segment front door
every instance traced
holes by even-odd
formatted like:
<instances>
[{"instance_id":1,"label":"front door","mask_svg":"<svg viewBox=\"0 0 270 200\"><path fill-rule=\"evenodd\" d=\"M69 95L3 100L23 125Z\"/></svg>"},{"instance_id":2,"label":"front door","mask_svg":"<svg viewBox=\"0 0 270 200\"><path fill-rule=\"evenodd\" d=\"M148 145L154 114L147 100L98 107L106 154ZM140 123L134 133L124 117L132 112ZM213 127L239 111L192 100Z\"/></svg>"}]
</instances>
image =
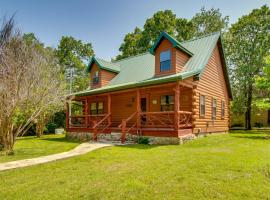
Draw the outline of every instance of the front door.
<instances>
[{"instance_id":1,"label":"front door","mask_svg":"<svg viewBox=\"0 0 270 200\"><path fill-rule=\"evenodd\" d=\"M141 98L141 111L143 112L147 112L147 100L144 96L144 98Z\"/></svg>"}]
</instances>

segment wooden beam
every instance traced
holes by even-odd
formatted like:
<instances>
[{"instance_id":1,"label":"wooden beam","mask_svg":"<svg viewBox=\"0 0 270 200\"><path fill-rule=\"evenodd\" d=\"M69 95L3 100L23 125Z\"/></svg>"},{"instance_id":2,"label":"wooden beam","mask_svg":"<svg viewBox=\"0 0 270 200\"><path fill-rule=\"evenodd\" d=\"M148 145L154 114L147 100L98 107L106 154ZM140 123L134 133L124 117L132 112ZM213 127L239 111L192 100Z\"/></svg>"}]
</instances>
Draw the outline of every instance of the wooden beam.
<instances>
[{"instance_id":1,"label":"wooden beam","mask_svg":"<svg viewBox=\"0 0 270 200\"><path fill-rule=\"evenodd\" d=\"M69 104L70 103L66 102L66 129L70 128L69 127Z\"/></svg>"},{"instance_id":2,"label":"wooden beam","mask_svg":"<svg viewBox=\"0 0 270 200\"><path fill-rule=\"evenodd\" d=\"M140 91L138 88L136 91L136 104L137 118L137 129L139 130L141 127L141 118L140 120L141 116L141 106L140 102L141 98L140 95Z\"/></svg>"},{"instance_id":3,"label":"wooden beam","mask_svg":"<svg viewBox=\"0 0 270 200\"><path fill-rule=\"evenodd\" d=\"M86 98L84 105L85 106L84 111L85 111L84 115L86 115L85 120L86 127L90 126L89 125L89 106L88 101Z\"/></svg>"},{"instance_id":4,"label":"wooden beam","mask_svg":"<svg viewBox=\"0 0 270 200\"><path fill-rule=\"evenodd\" d=\"M175 130L178 131L179 129L179 115L180 99L180 87L178 82L177 81L175 88L174 103L174 109L175 115L174 113L175 117L174 116L175 123Z\"/></svg>"},{"instance_id":5,"label":"wooden beam","mask_svg":"<svg viewBox=\"0 0 270 200\"><path fill-rule=\"evenodd\" d=\"M111 114L111 95L110 92L107 96L107 106L108 114ZM111 124L111 115L108 117L108 124Z\"/></svg>"}]
</instances>

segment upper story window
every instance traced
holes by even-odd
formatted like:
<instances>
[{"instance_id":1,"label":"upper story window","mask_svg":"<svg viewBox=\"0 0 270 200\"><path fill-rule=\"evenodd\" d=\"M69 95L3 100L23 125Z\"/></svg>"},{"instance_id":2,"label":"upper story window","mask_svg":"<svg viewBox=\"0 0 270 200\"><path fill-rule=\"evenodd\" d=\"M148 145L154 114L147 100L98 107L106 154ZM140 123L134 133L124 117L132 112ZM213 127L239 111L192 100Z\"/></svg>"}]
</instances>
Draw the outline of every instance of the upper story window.
<instances>
[{"instance_id":1,"label":"upper story window","mask_svg":"<svg viewBox=\"0 0 270 200\"><path fill-rule=\"evenodd\" d=\"M215 119L216 118L217 106L217 100L213 98L212 107L212 119Z\"/></svg>"},{"instance_id":2,"label":"upper story window","mask_svg":"<svg viewBox=\"0 0 270 200\"><path fill-rule=\"evenodd\" d=\"M95 71L94 73L93 80L93 84L98 84L99 82L99 71Z\"/></svg>"},{"instance_id":3,"label":"upper story window","mask_svg":"<svg viewBox=\"0 0 270 200\"><path fill-rule=\"evenodd\" d=\"M161 98L161 111L173 111L174 109L174 96L172 95L162 95Z\"/></svg>"},{"instance_id":4,"label":"upper story window","mask_svg":"<svg viewBox=\"0 0 270 200\"><path fill-rule=\"evenodd\" d=\"M200 105L200 109L199 107L200 111L200 116L203 116L201 117L205 116L205 96L204 95L200 95L200 103L199 101Z\"/></svg>"},{"instance_id":5,"label":"upper story window","mask_svg":"<svg viewBox=\"0 0 270 200\"><path fill-rule=\"evenodd\" d=\"M171 68L171 51L169 50L165 51L164 51L160 53L160 70L161 72L170 70Z\"/></svg>"}]
</instances>

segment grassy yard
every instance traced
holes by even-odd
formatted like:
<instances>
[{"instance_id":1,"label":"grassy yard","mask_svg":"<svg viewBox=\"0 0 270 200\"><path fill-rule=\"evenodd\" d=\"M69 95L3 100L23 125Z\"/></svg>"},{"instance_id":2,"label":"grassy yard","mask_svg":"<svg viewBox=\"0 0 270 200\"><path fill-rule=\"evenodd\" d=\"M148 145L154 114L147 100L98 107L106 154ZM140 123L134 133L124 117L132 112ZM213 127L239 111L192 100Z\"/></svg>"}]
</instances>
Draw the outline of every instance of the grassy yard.
<instances>
[{"instance_id":1,"label":"grassy yard","mask_svg":"<svg viewBox=\"0 0 270 200\"><path fill-rule=\"evenodd\" d=\"M74 148L79 143L67 141L65 137L65 135L61 134L59 135L45 135L40 138L37 138L33 136L19 138L16 143L15 146L14 150L15 154L14 155L6 156L0 155L0 163L5 162L22 159L31 158L47 155L67 151Z\"/></svg>"},{"instance_id":2,"label":"grassy yard","mask_svg":"<svg viewBox=\"0 0 270 200\"><path fill-rule=\"evenodd\" d=\"M254 132L248 133L238 131L231 134L208 136L188 143L184 145L156 146L140 145L111 147L94 151L82 156L47 164L9 171L0 172L0 199L107 199L229 199L270 199L270 140L266 139L265 134L261 132Z\"/></svg>"}]
</instances>

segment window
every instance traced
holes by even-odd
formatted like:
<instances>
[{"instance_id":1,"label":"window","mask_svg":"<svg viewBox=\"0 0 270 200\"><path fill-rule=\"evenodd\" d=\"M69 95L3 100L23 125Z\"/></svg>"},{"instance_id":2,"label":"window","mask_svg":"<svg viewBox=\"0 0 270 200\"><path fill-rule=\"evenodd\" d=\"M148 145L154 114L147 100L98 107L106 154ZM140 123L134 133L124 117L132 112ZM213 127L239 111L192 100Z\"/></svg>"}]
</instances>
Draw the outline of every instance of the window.
<instances>
[{"instance_id":1,"label":"window","mask_svg":"<svg viewBox=\"0 0 270 200\"><path fill-rule=\"evenodd\" d=\"M104 110L103 102L93 102L92 104L91 102L90 110L90 114L93 115L99 114L103 114Z\"/></svg>"},{"instance_id":2,"label":"window","mask_svg":"<svg viewBox=\"0 0 270 200\"><path fill-rule=\"evenodd\" d=\"M216 117L217 104L217 100L213 98L212 107L212 119L215 119Z\"/></svg>"},{"instance_id":3,"label":"window","mask_svg":"<svg viewBox=\"0 0 270 200\"><path fill-rule=\"evenodd\" d=\"M174 96L172 95L162 95L161 98L161 111L173 111L174 109Z\"/></svg>"},{"instance_id":4,"label":"window","mask_svg":"<svg viewBox=\"0 0 270 200\"><path fill-rule=\"evenodd\" d=\"M97 114L97 111L96 102L92 103L91 104L90 111L91 115L93 115Z\"/></svg>"},{"instance_id":5,"label":"window","mask_svg":"<svg viewBox=\"0 0 270 200\"><path fill-rule=\"evenodd\" d=\"M95 71L93 78L93 84L98 84L99 82L99 71Z\"/></svg>"},{"instance_id":6,"label":"window","mask_svg":"<svg viewBox=\"0 0 270 200\"><path fill-rule=\"evenodd\" d=\"M222 99L221 104L221 118L224 119L225 115L225 103Z\"/></svg>"},{"instance_id":7,"label":"window","mask_svg":"<svg viewBox=\"0 0 270 200\"><path fill-rule=\"evenodd\" d=\"M171 54L170 50L166 50L168 51L164 51L160 53L160 70L161 72L170 70L171 68Z\"/></svg>"},{"instance_id":8,"label":"window","mask_svg":"<svg viewBox=\"0 0 270 200\"><path fill-rule=\"evenodd\" d=\"M200 95L200 109L199 107L200 112L200 116L205 116L205 96L204 95Z\"/></svg>"}]
</instances>

